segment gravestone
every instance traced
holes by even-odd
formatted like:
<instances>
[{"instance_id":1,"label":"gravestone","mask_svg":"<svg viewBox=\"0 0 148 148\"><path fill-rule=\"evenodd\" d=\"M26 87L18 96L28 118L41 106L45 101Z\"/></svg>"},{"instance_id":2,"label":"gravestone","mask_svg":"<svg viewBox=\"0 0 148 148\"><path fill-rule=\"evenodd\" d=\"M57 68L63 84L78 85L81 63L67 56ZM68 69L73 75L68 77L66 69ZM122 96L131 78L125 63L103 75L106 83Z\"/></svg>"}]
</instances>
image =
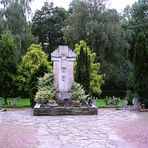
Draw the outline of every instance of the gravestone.
<instances>
[{"instance_id":1,"label":"gravestone","mask_svg":"<svg viewBox=\"0 0 148 148\"><path fill-rule=\"evenodd\" d=\"M138 110L139 108L139 101L138 97L134 97L133 102L134 106L134 110Z\"/></svg>"},{"instance_id":2,"label":"gravestone","mask_svg":"<svg viewBox=\"0 0 148 148\"><path fill-rule=\"evenodd\" d=\"M53 65L54 81L54 85L56 89L57 93L57 99L61 100L70 99L71 97L71 90L72 84L74 80L74 63L76 55L75 54L68 46L59 46L51 55L51 60L53 61Z\"/></svg>"},{"instance_id":3,"label":"gravestone","mask_svg":"<svg viewBox=\"0 0 148 148\"><path fill-rule=\"evenodd\" d=\"M19 97L13 98L12 101L12 105L15 106L16 106L16 104L18 100L19 98L20 100L20 95Z\"/></svg>"},{"instance_id":4,"label":"gravestone","mask_svg":"<svg viewBox=\"0 0 148 148\"><path fill-rule=\"evenodd\" d=\"M123 103L123 109L126 110L128 109L128 101L125 99Z\"/></svg>"}]
</instances>

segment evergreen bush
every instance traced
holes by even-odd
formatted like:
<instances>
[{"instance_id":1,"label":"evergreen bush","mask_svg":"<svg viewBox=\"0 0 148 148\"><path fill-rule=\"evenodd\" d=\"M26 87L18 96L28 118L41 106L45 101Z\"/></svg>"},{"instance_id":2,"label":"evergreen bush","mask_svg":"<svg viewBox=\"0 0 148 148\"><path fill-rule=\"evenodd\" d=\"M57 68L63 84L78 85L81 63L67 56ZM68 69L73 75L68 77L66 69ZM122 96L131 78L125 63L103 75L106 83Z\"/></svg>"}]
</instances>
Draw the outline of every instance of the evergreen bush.
<instances>
[{"instance_id":1,"label":"evergreen bush","mask_svg":"<svg viewBox=\"0 0 148 148\"><path fill-rule=\"evenodd\" d=\"M89 96L85 94L85 90L83 89L82 85L78 84L80 83L74 82L73 83L71 91L72 93L72 97L71 97L73 102L78 105L84 103L87 99L88 97Z\"/></svg>"},{"instance_id":2,"label":"evergreen bush","mask_svg":"<svg viewBox=\"0 0 148 148\"><path fill-rule=\"evenodd\" d=\"M39 78L38 85L38 90L35 96L35 102L44 104L48 103L49 99L51 103L51 100L55 100L56 93L56 89L54 88L53 79L53 74L45 74L44 77Z\"/></svg>"}]
</instances>

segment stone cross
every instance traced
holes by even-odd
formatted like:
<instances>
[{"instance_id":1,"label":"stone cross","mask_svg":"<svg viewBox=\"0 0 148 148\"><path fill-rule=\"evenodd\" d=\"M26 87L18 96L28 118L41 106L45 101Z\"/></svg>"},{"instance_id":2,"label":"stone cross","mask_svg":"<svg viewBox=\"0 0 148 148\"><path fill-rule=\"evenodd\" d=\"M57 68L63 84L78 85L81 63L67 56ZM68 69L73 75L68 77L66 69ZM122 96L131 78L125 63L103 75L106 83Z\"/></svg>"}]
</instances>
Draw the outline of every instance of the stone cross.
<instances>
[{"instance_id":1,"label":"stone cross","mask_svg":"<svg viewBox=\"0 0 148 148\"><path fill-rule=\"evenodd\" d=\"M59 46L51 55L51 60L53 61L53 65L54 81L54 85L56 89L57 93L57 99L63 100L66 99L70 99L71 95L71 90L72 84L74 80L74 65L75 57L76 57L74 52L66 46Z\"/></svg>"}]
</instances>

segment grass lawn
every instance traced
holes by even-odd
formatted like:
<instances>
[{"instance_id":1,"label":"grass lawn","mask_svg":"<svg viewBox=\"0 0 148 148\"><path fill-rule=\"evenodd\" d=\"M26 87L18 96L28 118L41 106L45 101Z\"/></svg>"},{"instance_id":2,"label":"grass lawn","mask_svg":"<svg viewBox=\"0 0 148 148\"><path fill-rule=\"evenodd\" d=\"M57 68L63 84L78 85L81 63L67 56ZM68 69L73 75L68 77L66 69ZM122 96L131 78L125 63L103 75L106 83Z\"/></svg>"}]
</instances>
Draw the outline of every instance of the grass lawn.
<instances>
[{"instance_id":1,"label":"grass lawn","mask_svg":"<svg viewBox=\"0 0 148 148\"><path fill-rule=\"evenodd\" d=\"M16 106L13 105L13 99L12 98L8 98L7 100L8 104L11 104L6 106L7 107L30 107L30 102L29 98L23 98L17 99L16 104ZM1 102L0 107L4 107Z\"/></svg>"},{"instance_id":2,"label":"grass lawn","mask_svg":"<svg viewBox=\"0 0 148 148\"><path fill-rule=\"evenodd\" d=\"M13 105L13 99L12 98L8 98L7 101L10 105L6 106L3 106L1 102L0 105L0 107L30 107L30 102L29 98L21 98L16 101L16 106ZM105 99L97 99L96 101L97 107L105 107L103 108L108 107L116 107L118 106L112 105L106 105ZM117 107L122 107L123 103L124 100L120 100L119 104L117 105L119 106Z\"/></svg>"},{"instance_id":3,"label":"grass lawn","mask_svg":"<svg viewBox=\"0 0 148 148\"><path fill-rule=\"evenodd\" d=\"M105 99L97 99L96 101L97 107L122 107L123 103L124 100L120 100L119 104L117 105L106 105Z\"/></svg>"}]
</instances>

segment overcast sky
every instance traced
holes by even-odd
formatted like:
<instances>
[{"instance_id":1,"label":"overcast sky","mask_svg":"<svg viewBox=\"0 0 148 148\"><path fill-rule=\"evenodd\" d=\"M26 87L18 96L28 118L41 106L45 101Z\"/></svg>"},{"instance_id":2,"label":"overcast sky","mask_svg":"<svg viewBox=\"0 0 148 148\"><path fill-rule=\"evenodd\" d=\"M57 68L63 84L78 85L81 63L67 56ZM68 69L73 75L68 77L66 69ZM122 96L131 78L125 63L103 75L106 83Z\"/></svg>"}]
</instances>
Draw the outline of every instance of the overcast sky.
<instances>
[{"instance_id":1,"label":"overcast sky","mask_svg":"<svg viewBox=\"0 0 148 148\"><path fill-rule=\"evenodd\" d=\"M54 6L65 7L63 8L68 9L69 3L70 5L71 0L34 0L32 7L33 11L36 11L34 10L39 9L43 6L44 2L44 1L53 2L54 4ZM114 8L119 12L124 9L126 5L131 5L136 1L138 0L109 0L110 4L110 7L113 8Z\"/></svg>"}]
</instances>

